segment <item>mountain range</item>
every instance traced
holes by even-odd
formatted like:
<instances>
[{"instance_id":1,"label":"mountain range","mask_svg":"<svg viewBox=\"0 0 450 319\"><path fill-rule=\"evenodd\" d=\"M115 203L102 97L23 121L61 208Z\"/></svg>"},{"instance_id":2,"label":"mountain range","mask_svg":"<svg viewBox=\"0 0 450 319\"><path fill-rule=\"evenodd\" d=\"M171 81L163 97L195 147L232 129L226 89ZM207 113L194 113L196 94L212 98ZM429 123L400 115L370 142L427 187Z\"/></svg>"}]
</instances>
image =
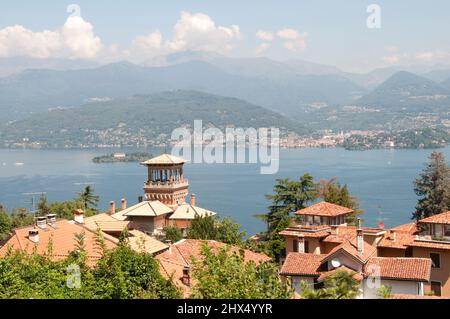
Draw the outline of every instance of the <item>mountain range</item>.
<instances>
[{"instance_id":1,"label":"mountain range","mask_svg":"<svg viewBox=\"0 0 450 319\"><path fill-rule=\"evenodd\" d=\"M124 98L119 98L103 101L90 102L79 107L67 109L57 109L32 115L26 119L0 125L0 139L5 147L24 140L31 142L37 142L48 147L60 147L90 145L89 143L101 143L111 145L125 145L129 143L134 146L145 141L158 139L161 135L169 136L174 129L180 127L192 127L195 120L202 120L204 128L213 126L223 130L227 127L256 128L277 127L284 132L295 132L299 134L304 134L308 131L296 122L282 116L274 112L235 98L225 97L194 91L185 91L177 90L145 95L136 95Z\"/></svg>"},{"instance_id":2,"label":"mountain range","mask_svg":"<svg viewBox=\"0 0 450 319\"><path fill-rule=\"evenodd\" d=\"M347 107L359 107L381 111L369 121L373 123L385 118L383 112L444 112L450 109L450 68L441 65L439 69L415 66L378 69L366 74L356 74L342 71L336 67L299 60L280 62L265 58L232 58L204 52L188 51L150 59L141 65L124 62L109 64L100 66L81 61L45 60L15 58L8 64L8 59L0 59L0 65L10 65L10 68L30 66L36 67L0 78L0 120L5 122L19 120L50 110L72 108L98 101L109 101L136 95L146 95L175 90L196 91L243 100L289 118L305 125L314 122L314 127L327 128L328 123L322 119L333 119L336 113L344 108L350 122L354 112L349 112ZM357 116L369 116L363 112ZM184 116L174 112L175 116Z\"/></svg>"}]
</instances>

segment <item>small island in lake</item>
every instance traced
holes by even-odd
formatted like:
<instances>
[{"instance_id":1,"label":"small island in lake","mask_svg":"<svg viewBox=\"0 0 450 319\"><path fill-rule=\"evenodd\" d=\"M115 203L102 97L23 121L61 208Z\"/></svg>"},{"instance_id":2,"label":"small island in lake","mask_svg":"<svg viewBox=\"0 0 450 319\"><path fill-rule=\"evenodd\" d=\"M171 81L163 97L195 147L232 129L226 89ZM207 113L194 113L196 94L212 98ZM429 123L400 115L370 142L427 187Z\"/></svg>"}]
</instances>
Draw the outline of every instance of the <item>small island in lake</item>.
<instances>
[{"instance_id":1,"label":"small island in lake","mask_svg":"<svg viewBox=\"0 0 450 319\"><path fill-rule=\"evenodd\" d=\"M108 155L98 156L93 158L92 161L95 163L106 163L127 162L142 162L147 160L148 159L153 157L153 155L149 153L141 152L136 152L132 153L113 153Z\"/></svg>"}]
</instances>

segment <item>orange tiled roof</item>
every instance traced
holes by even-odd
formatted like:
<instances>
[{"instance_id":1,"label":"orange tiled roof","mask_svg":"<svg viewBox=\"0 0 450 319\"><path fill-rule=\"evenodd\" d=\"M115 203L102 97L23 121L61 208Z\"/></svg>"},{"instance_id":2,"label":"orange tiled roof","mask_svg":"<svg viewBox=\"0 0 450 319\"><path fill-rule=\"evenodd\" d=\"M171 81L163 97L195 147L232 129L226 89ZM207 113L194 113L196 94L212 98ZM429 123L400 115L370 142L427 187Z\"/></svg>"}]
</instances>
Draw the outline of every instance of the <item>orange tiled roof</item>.
<instances>
[{"instance_id":1,"label":"orange tiled roof","mask_svg":"<svg viewBox=\"0 0 450 319\"><path fill-rule=\"evenodd\" d=\"M312 232L313 231L305 231L300 228L292 227L290 227L278 233L283 236L303 237L318 238L326 237L331 234L329 230L320 230Z\"/></svg>"},{"instance_id":2,"label":"orange tiled roof","mask_svg":"<svg viewBox=\"0 0 450 319\"><path fill-rule=\"evenodd\" d=\"M450 250L450 244L449 242L431 241L421 241L416 239L407 244L407 246L418 247L430 248L435 249L439 249Z\"/></svg>"},{"instance_id":3,"label":"orange tiled roof","mask_svg":"<svg viewBox=\"0 0 450 319\"><path fill-rule=\"evenodd\" d=\"M427 258L415 258L393 257L372 257L364 267L364 276L377 275L384 279L393 279L410 280L427 282L430 280L431 270L431 259Z\"/></svg>"},{"instance_id":4,"label":"orange tiled roof","mask_svg":"<svg viewBox=\"0 0 450 319\"><path fill-rule=\"evenodd\" d=\"M308 207L300 210L295 213L297 215L309 215L322 216L333 217L351 213L353 212L353 210L345 207L323 201Z\"/></svg>"},{"instance_id":5,"label":"orange tiled roof","mask_svg":"<svg viewBox=\"0 0 450 319\"><path fill-rule=\"evenodd\" d=\"M419 220L420 223L429 223L446 224L450 224L450 211L439 214L431 216L423 219Z\"/></svg>"},{"instance_id":6,"label":"orange tiled roof","mask_svg":"<svg viewBox=\"0 0 450 319\"><path fill-rule=\"evenodd\" d=\"M92 231L72 221L62 220L58 220L54 228L48 225L45 229L36 228L39 232L39 243L34 243L28 239L29 231L35 228L34 226L20 228L15 230L13 235L0 250L0 256L4 256L10 247L14 250L21 250L31 254L35 248L38 254L43 255L48 252L48 243L52 240L53 250L53 259L58 260L66 258L70 252L76 249L76 243L75 235L84 232L85 239L84 239L87 256L88 264L91 265L95 264L97 260L101 258L101 250L97 243L97 235ZM117 245L109 237L105 236L105 244L107 249L112 249Z\"/></svg>"},{"instance_id":7,"label":"orange tiled roof","mask_svg":"<svg viewBox=\"0 0 450 319\"><path fill-rule=\"evenodd\" d=\"M388 232L384 237L378 244L378 247L384 248L388 248L405 249L414 241L415 237L415 235L414 234L407 231L399 231L397 230L395 234L395 240L392 234Z\"/></svg>"},{"instance_id":8,"label":"orange tiled roof","mask_svg":"<svg viewBox=\"0 0 450 319\"><path fill-rule=\"evenodd\" d=\"M305 253L292 252L287 255L286 259L283 264L280 273L282 275L291 275L312 276L316 277L320 276L319 268L321 264L322 260L326 255Z\"/></svg>"},{"instance_id":9,"label":"orange tiled roof","mask_svg":"<svg viewBox=\"0 0 450 319\"><path fill-rule=\"evenodd\" d=\"M333 230L329 236L323 239L324 242L338 243L342 243L347 240L350 241L354 241L356 238L356 233L357 227L353 226L337 226L337 227L333 229Z\"/></svg>"},{"instance_id":10,"label":"orange tiled roof","mask_svg":"<svg viewBox=\"0 0 450 319\"><path fill-rule=\"evenodd\" d=\"M338 271L343 271L353 274L353 278L358 281L359 281L363 280L363 276L359 273L345 266L341 266L337 268L326 272L321 273L321 274L318 279L319 283L320 282L324 280L328 277L334 274Z\"/></svg>"},{"instance_id":11,"label":"orange tiled roof","mask_svg":"<svg viewBox=\"0 0 450 319\"><path fill-rule=\"evenodd\" d=\"M418 225L414 222L410 223L397 226L391 229L393 230L407 232L413 234L417 232L418 231L417 226Z\"/></svg>"},{"instance_id":12,"label":"orange tiled roof","mask_svg":"<svg viewBox=\"0 0 450 319\"><path fill-rule=\"evenodd\" d=\"M366 262L370 258L376 253L377 249L373 246L364 241L363 242L364 247L362 256L360 256L357 247L356 242L354 243L348 240L333 248L327 255L323 261L332 259L332 257L340 252L345 252L358 260L362 263Z\"/></svg>"},{"instance_id":13,"label":"orange tiled roof","mask_svg":"<svg viewBox=\"0 0 450 319\"><path fill-rule=\"evenodd\" d=\"M189 297L190 288L183 284L181 280L183 275L183 268L186 266L190 266L192 258L197 259L202 259L201 250L204 243L207 243L213 252L218 252L218 250L228 245L223 243L211 240L207 241L190 239L185 239L173 244L171 248L157 255L156 257L160 264L160 270L163 276L170 278L173 274L173 278L176 285L181 288L185 297ZM244 259L246 263L252 261L258 264L263 263L272 259L266 255L258 253L248 250L244 250ZM230 246L230 251L237 254L240 250L240 248L236 246Z\"/></svg>"}]
</instances>

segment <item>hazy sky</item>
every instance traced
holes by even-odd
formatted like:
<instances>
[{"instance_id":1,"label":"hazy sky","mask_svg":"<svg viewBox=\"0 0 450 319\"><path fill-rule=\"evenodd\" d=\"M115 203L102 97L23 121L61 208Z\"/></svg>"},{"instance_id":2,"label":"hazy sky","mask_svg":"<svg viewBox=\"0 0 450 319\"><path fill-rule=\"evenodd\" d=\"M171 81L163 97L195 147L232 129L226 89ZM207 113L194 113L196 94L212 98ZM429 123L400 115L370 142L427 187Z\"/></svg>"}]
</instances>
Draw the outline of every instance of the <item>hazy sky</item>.
<instances>
[{"instance_id":1,"label":"hazy sky","mask_svg":"<svg viewBox=\"0 0 450 319\"><path fill-rule=\"evenodd\" d=\"M24 55L42 58L54 57L91 59L107 62L125 59L139 62L149 57L187 50L205 50L233 56L266 56L281 60L297 58L337 66L348 71L365 71L375 67L404 64L450 64L450 0L421 1L413 0L392 0L386 1L344 0L340 1L260 0L204 0L126 1L120 0L26 1L16 0L0 3L0 57ZM366 22L369 15L366 8L371 4L379 4L381 28L368 28ZM71 16L65 11L72 2L80 6L82 15Z\"/></svg>"}]
</instances>

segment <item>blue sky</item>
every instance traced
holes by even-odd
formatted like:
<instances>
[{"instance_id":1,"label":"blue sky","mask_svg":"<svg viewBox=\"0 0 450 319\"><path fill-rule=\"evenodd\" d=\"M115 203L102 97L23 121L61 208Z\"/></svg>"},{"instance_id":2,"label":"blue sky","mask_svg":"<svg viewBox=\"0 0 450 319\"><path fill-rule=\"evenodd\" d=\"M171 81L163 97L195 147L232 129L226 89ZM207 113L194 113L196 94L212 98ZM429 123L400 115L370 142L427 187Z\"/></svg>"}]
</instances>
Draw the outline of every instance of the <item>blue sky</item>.
<instances>
[{"instance_id":1,"label":"blue sky","mask_svg":"<svg viewBox=\"0 0 450 319\"><path fill-rule=\"evenodd\" d=\"M117 59L126 58L139 60L146 56L165 54L186 49L209 49L232 56L251 56L260 55L282 60L297 58L337 66L349 71L365 71L376 67L405 64L434 64L450 62L450 18L450 2L445 0L423 1L410 0L384 1L345 0L341 1L296 1L232 0L223 1L189 0L145 1L117 0L113 1L95 0L52 1L48 0L32 1L15 0L8 3L0 2L0 56L25 55L37 55L41 57L61 57L99 59L114 55ZM69 15L65 10L70 3L79 4L84 24L78 23L69 28L75 35L62 32L64 38L55 33L43 37L38 33L47 30L57 33L64 25ZM370 29L366 27L367 6L373 3L379 4L381 9L381 29ZM196 34L190 22L207 17L216 25L209 34ZM272 35L272 41L262 40L255 36L259 30ZM178 32L174 33L174 26L181 18L181 12L188 12ZM83 49L58 42L85 41ZM79 33L90 33L90 38L82 39ZM133 40L141 36L141 42L132 47ZM5 29L18 24L25 29ZM292 30L284 33L284 37L277 35L281 30ZM55 41L45 47L41 47L45 41ZM257 50L264 43L264 50ZM194 16L200 12L204 16ZM238 26L237 32L232 26Z\"/></svg>"}]
</instances>

